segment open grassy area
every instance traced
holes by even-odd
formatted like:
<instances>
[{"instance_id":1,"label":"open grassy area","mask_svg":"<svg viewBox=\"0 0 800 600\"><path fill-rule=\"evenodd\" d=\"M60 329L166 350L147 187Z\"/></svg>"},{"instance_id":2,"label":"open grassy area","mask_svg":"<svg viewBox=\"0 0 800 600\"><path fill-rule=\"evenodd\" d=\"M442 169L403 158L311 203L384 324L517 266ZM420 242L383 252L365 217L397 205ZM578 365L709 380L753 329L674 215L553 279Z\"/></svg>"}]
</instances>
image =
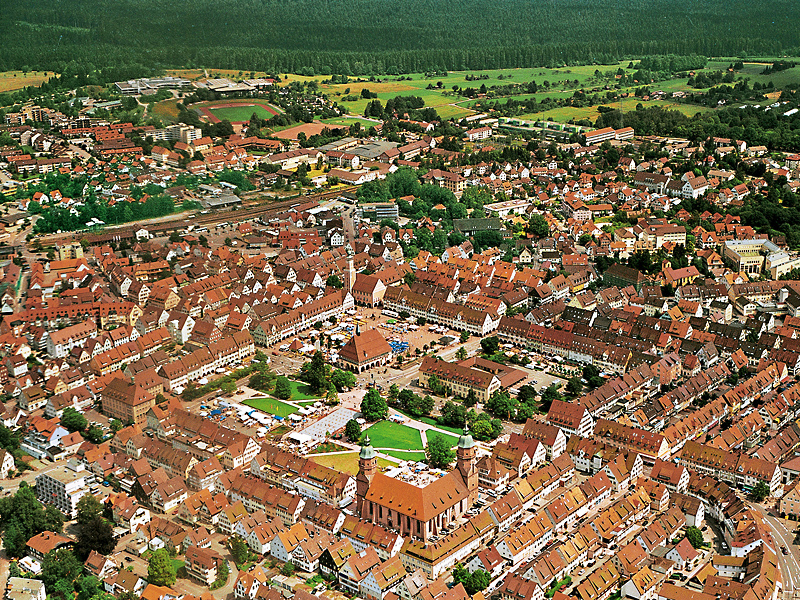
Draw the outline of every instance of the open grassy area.
<instances>
[{"instance_id":1,"label":"open grassy area","mask_svg":"<svg viewBox=\"0 0 800 600\"><path fill-rule=\"evenodd\" d=\"M324 454L334 452L346 451L347 448L333 442L325 442L315 447L311 454Z\"/></svg>"},{"instance_id":2,"label":"open grassy area","mask_svg":"<svg viewBox=\"0 0 800 600\"><path fill-rule=\"evenodd\" d=\"M432 439L439 437L443 438L449 443L451 447L458 445L458 438L453 436L448 435L440 432L431 430L427 430L426 434L429 444Z\"/></svg>"},{"instance_id":3,"label":"open grassy area","mask_svg":"<svg viewBox=\"0 0 800 600\"><path fill-rule=\"evenodd\" d=\"M355 476L358 472L358 452L354 451L353 452L344 454L334 454L308 455L308 458L319 464L332 468L341 472L348 473ZM378 458L378 468L396 466L394 463L382 458Z\"/></svg>"},{"instance_id":4,"label":"open grassy area","mask_svg":"<svg viewBox=\"0 0 800 600\"><path fill-rule=\"evenodd\" d=\"M426 456L425 452L421 452L413 451L405 452L397 450L381 450L380 452L396 458L403 461L411 461L420 462L426 460Z\"/></svg>"},{"instance_id":5,"label":"open grassy area","mask_svg":"<svg viewBox=\"0 0 800 600\"><path fill-rule=\"evenodd\" d=\"M370 438L372 446L376 448L391 448L405 450L422 450L423 448L420 432L418 430L408 426L389 421L381 421L369 427L366 431Z\"/></svg>"},{"instance_id":6,"label":"open grassy area","mask_svg":"<svg viewBox=\"0 0 800 600\"><path fill-rule=\"evenodd\" d=\"M263 397L265 398L252 398L241 403L266 413L276 415L285 418L299 410L295 407L275 399Z\"/></svg>"},{"instance_id":7,"label":"open grassy area","mask_svg":"<svg viewBox=\"0 0 800 600\"><path fill-rule=\"evenodd\" d=\"M161 101L154 104L152 111L152 116L160 118L164 120L169 120L173 121L177 119L179 114L177 107L178 99L173 98Z\"/></svg>"},{"instance_id":8,"label":"open grassy area","mask_svg":"<svg viewBox=\"0 0 800 600\"><path fill-rule=\"evenodd\" d=\"M0 93L17 90L29 86L39 86L50 78L55 76L54 71L29 71L25 73L21 71L9 71L5 72L0 72Z\"/></svg>"},{"instance_id":9,"label":"open grassy area","mask_svg":"<svg viewBox=\"0 0 800 600\"><path fill-rule=\"evenodd\" d=\"M292 389L291 401L306 400L311 400L319 398L320 396L313 393L310 387L306 383L294 380L290 380L291 389Z\"/></svg>"},{"instance_id":10,"label":"open grassy area","mask_svg":"<svg viewBox=\"0 0 800 600\"><path fill-rule=\"evenodd\" d=\"M266 439L272 441L279 440L284 435L293 429L287 425L280 425L275 428L270 430L267 434Z\"/></svg>"},{"instance_id":11,"label":"open grassy area","mask_svg":"<svg viewBox=\"0 0 800 600\"><path fill-rule=\"evenodd\" d=\"M337 117L339 118L321 119L321 122L330 125L349 126L359 122L363 128L368 128L376 125L376 122L368 119L357 117Z\"/></svg>"},{"instance_id":12,"label":"open grassy area","mask_svg":"<svg viewBox=\"0 0 800 600\"><path fill-rule=\"evenodd\" d=\"M227 119L232 122L244 122L249 121L253 113L257 114L260 119L269 119L274 115L261 106L253 104L243 104L239 106L216 107L208 109L212 114L221 120Z\"/></svg>"},{"instance_id":13,"label":"open grassy area","mask_svg":"<svg viewBox=\"0 0 800 600\"><path fill-rule=\"evenodd\" d=\"M458 428L440 425L436 421L435 419L428 417L422 417L417 420L436 427L443 430L448 431L458 436L462 436L463 430Z\"/></svg>"}]
</instances>

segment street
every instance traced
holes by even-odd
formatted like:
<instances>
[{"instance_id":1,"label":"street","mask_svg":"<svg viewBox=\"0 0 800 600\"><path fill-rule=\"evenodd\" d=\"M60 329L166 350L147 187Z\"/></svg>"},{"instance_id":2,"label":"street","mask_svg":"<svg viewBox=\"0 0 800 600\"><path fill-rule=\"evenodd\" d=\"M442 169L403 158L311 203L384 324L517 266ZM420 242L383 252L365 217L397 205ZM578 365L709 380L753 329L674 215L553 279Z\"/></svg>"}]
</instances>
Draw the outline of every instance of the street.
<instances>
[{"instance_id":1,"label":"street","mask_svg":"<svg viewBox=\"0 0 800 600\"><path fill-rule=\"evenodd\" d=\"M753 504L764 516L772 532L776 547L775 549L783 580L783 589L787 592L793 592L800 587L800 549L793 543L795 536L793 532L795 523L773 516L771 511L763 506ZM781 550L781 546L785 546L790 554L784 555Z\"/></svg>"}]
</instances>

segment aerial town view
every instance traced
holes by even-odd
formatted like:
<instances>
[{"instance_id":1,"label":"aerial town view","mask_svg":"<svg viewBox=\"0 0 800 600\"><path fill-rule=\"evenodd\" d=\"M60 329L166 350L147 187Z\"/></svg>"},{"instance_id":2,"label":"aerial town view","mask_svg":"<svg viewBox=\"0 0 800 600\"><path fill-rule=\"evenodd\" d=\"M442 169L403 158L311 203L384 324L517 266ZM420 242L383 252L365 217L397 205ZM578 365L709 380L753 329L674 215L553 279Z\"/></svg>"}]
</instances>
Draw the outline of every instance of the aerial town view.
<instances>
[{"instance_id":1,"label":"aerial town view","mask_svg":"<svg viewBox=\"0 0 800 600\"><path fill-rule=\"evenodd\" d=\"M0 13L0 591L11 600L800 600L800 1L555 0L352 0L157 1L6 0Z\"/></svg>"}]
</instances>

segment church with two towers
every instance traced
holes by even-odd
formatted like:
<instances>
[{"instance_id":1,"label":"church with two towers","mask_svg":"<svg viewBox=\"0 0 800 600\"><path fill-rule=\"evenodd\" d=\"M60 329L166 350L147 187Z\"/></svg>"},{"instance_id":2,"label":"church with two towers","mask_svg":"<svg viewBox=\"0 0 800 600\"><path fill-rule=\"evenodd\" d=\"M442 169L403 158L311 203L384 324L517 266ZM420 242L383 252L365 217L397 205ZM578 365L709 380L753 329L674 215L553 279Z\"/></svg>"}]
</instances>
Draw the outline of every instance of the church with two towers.
<instances>
[{"instance_id":1,"label":"church with two towers","mask_svg":"<svg viewBox=\"0 0 800 600\"><path fill-rule=\"evenodd\" d=\"M367 435L361 448L359 459L359 469L356 481L357 497L356 509L362 519L396 530L404 537L412 537L427 543L432 536L440 535L450 523L461 517L478 498L478 472L476 464L475 443L467 430L458 440L456 468L444 475L422 486L380 473L377 464L377 455Z\"/></svg>"}]
</instances>

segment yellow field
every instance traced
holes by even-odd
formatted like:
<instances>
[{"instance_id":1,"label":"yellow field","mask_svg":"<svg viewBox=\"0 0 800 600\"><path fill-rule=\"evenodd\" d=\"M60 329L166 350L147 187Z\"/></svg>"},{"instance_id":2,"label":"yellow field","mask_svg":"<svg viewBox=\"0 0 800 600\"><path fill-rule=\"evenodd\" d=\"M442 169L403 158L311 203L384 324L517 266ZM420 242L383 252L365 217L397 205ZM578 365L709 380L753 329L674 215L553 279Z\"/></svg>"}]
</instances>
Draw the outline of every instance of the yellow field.
<instances>
[{"instance_id":1,"label":"yellow field","mask_svg":"<svg viewBox=\"0 0 800 600\"><path fill-rule=\"evenodd\" d=\"M177 108L178 99L169 99L156 103L153 108L153 116L165 119L175 120L178 116L179 112Z\"/></svg>"},{"instance_id":2,"label":"yellow field","mask_svg":"<svg viewBox=\"0 0 800 600\"><path fill-rule=\"evenodd\" d=\"M540 120L552 117L554 121L567 123L571 118L577 121L584 119L594 122L600 115L596 105L592 107L560 107L542 112L519 115L519 119L530 120ZM712 110L709 108L695 105L681 104L664 100L643 101L639 98L631 97L609 103L605 105L625 112L634 111L637 104L641 103L645 108L657 106L667 109L676 110L690 117L697 113Z\"/></svg>"},{"instance_id":3,"label":"yellow field","mask_svg":"<svg viewBox=\"0 0 800 600\"><path fill-rule=\"evenodd\" d=\"M10 71L8 72L0 72L0 92L7 92L17 90L29 86L38 86L51 77L55 76L55 73L51 71L41 72L33 71L23 74L23 71Z\"/></svg>"}]
</instances>

